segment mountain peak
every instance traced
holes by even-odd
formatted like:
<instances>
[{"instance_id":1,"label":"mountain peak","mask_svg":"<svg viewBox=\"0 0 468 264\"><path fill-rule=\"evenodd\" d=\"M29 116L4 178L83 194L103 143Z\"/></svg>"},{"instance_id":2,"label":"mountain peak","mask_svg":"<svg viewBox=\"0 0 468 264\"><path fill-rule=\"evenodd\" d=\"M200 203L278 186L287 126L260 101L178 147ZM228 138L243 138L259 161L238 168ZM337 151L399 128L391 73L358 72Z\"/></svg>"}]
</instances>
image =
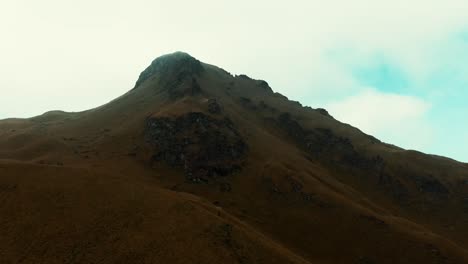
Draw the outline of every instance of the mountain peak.
<instances>
[{"instance_id":1,"label":"mountain peak","mask_svg":"<svg viewBox=\"0 0 468 264\"><path fill-rule=\"evenodd\" d=\"M213 65L202 63L186 53L177 52L157 58L141 73L136 89L102 106L88 111L69 113L55 111L30 119L0 119L0 228L0 248L0 263L72 262L91 263L99 259L102 264L121 262L188 263L245 263L269 264L354 263L358 264L423 263L468 264L468 166L451 160L402 149L384 143L352 126L333 119L325 109L309 109L271 90L267 82L240 75L233 75ZM337 255L336 248L344 249Z\"/></svg>"},{"instance_id":2,"label":"mountain peak","mask_svg":"<svg viewBox=\"0 0 468 264\"><path fill-rule=\"evenodd\" d=\"M174 74L178 76L185 75L197 75L201 73L204 69L201 62L185 52L179 51L172 53L161 56L152 61L152 62L140 75L135 85L135 89L151 77L158 74L162 76L168 76Z\"/></svg>"}]
</instances>

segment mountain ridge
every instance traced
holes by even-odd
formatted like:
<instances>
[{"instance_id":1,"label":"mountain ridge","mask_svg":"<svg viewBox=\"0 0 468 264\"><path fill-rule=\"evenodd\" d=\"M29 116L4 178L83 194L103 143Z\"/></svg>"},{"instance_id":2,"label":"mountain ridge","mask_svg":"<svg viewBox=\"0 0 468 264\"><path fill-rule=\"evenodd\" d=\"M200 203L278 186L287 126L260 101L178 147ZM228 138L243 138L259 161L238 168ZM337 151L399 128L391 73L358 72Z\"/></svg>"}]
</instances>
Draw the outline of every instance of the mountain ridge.
<instances>
[{"instance_id":1,"label":"mountain ridge","mask_svg":"<svg viewBox=\"0 0 468 264\"><path fill-rule=\"evenodd\" d=\"M79 113L53 112L29 119L0 120L0 192L5 202L0 207L0 213L6 216L0 238L6 253L0 253L0 261L8 263L23 259L28 262L46 261L50 263L76 262L131 263L169 262L174 263L396 263L467 263L468 225L468 168L465 164L398 148L384 143L352 126L337 121L324 110L305 107L272 90L268 83L242 75L234 76L221 68L200 62L186 53L177 52L156 59L140 75L133 89L105 105ZM29 228L31 236L19 238L24 228ZM57 228L48 228L47 221L53 221ZM64 213L74 216L65 220Z\"/></svg>"}]
</instances>

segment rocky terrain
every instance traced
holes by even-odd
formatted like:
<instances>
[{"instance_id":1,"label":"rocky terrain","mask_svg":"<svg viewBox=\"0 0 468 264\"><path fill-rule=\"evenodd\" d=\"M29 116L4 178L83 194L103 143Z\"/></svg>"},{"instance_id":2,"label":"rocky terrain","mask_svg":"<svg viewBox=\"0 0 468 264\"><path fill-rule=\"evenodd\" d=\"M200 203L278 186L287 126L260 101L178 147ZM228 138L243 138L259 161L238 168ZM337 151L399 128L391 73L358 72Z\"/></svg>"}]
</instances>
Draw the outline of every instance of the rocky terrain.
<instances>
[{"instance_id":1,"label":"rocky terrain","mask_svg":"<svg viewBox=\"0 0 468 264\"><path fill-rule=\"evenodd\" d=\"M148 118L146 133L147 143L154 147L154 153L152 157L152 162L163 161L173 167L183 167L188 180L197 182L206 181L210 178L214 178L229 175L241 169L243 158L247 151L247 146L237 130L234 127L233 123L228 119L219 120L198 112L191 112L174 119L159 117L161 118Z\"/></svg>"},{"instance_id":2,"label":"rocky terrain","mask_svg":"<svg viewBox=\"0 0 468 264\"><path fill-rule=\"evenodd\" d=\"M272 90L267 82L242 75L235 76L218 67L203 63L185 53L179 52L157 58L142 72L135 85L129 92L105 105L79 113L54 111L29 119L7 119L0 122L0 263L336 263L377 264L394 263L468 263L468 164L400 148L383 142L333 118L325 109L305 107Z\"/></svg>"}]
</instances>

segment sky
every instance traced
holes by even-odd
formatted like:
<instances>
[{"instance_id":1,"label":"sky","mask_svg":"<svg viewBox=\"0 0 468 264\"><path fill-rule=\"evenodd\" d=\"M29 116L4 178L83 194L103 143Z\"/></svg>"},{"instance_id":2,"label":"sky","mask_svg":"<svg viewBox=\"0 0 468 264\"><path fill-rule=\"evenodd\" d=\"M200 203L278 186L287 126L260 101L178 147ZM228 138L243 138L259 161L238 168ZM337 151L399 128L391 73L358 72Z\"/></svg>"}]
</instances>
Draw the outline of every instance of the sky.
<instances>
[{"instance_id":1,"label":"sky","mask_svg":"<svg viewBox=\"0 0 468 264\"><path fill-rule=\"evenodd\" d=\"M227 1L217 0L182 1L138 0L80 0L0 0L0 118L36 116L50 110L80 111L102 105L132 88L139 74L155 57L176 51L185 51L202 61L219 66L234 74L246 74L253 78L266 80L273 89L308 106L326 108L334 117L382 140L402 147L450 157L468 163L468 102L468 0L439 0L388 1L370 0L337 1L295 0L284 1L248 0Z\"/></svg>"}]
</instances>

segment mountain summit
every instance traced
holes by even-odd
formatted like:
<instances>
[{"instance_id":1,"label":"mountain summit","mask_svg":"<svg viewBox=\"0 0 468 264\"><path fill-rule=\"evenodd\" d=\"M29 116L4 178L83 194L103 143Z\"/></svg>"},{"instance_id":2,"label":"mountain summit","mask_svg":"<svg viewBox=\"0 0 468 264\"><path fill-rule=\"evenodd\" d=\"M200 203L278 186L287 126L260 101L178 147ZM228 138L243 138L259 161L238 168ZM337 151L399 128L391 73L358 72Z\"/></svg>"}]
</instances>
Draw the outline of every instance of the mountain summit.
<instances>
[{"instance_id":1,"label":"mountain summit","mask_svg":"<svg viewBox=\"0 0 468 264\"><path fill-rule=\"evenodd\" d=\"M235 76L220 68L199 61L188 54L179 52L157 58L140 75L133 89L108 104L81 113L51 112L29 119L9 119L0 121L0 258L0 263L337 263L468 263L468 165L445 158L402 149L379 140L333 118L325 109L305 107L272 90L266 81L253 79L245 75Z\"/></svg>"},{"instance_id":2,"label":"mountain summit","mask_svg":"<svg viewBox=\"0 0 468 264\"><path fill-rule=\"evenodd\" d=\"M152 62L150 66L145 69L140 75L136 83L135 88L139 86L150 78L156 75L179 78L185 75L197 75L201 73L204 69L200 61L199 61L188 54L183 52L174 52L176 53L169 54L159 57Z\"/></svg>"}]
</instances>

